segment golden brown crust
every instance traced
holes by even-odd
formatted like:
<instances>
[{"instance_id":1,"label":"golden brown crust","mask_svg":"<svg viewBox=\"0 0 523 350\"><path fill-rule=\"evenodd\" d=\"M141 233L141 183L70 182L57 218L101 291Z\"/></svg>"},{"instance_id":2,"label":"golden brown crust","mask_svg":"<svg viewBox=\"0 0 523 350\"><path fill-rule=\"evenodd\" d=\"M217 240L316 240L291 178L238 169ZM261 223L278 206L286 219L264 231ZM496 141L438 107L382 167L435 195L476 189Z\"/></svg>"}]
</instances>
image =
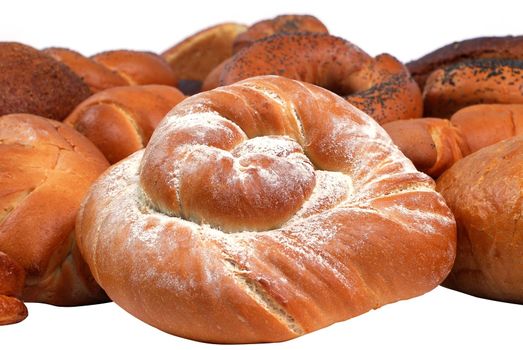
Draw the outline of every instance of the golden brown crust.
<instances>
[{"instance_id":1,"label":"golden brown crust","mask_svg":"<svg viewBox=\"0 0 523 350\"><path fill-rule=\"evenodd\" d=\"M292 338L392 302L424 293L433 288L445 277L454 260L455 228L452 215L441 198L433 189L433 180L417 171L373 120L341 98L319 87L276 76L254 78L190 97L175 107L157 128L144 152L138 152L116 165L96 182L83 205L77 221L78 244L95 277L114 301L139 318L167 332L202 341L230 343L281 341ZM221 205L235 203L233 217L224 217ZM199 193L192 192L200 185Z\"/></svg>"},{"instance_id":2,"label":"golden brown crust","mask_svg":"<svg viewBox=\"0 0 523 350\"><path fill-rule=\"evenodd\" d=\"M129 84L126 80L115 72L103 65L99 64L75 51L64 48L47 48L42 51L68 66L71 70L81 77L91 90L94 93L110 88L118 86L124 86Z\"/></svg>"},{"instance_id":3,"label":"golden brown crust","mask_svg":"<svg viewBox=\"0 0 523 350\"><path fill-rule=\"evenodd\" d=\"M458 229L458 250L455 264L451 273L445 283L448 287L481 297L518 303L523 303L523 222L522 218L523 208L523 136L518 136L480 150L459 161L438 179L437 188L445 198L456 218Z\"/></svg>"},{"instance_id":4,"label":"golden brown crust","mask_svg":"<svg viewBox=\"0 0 523 350\"><path fill-rule=\"evenodd\" d=\"M43 302L60 305L74 305L97 302L106 300L103 291L95 284L81 257L75 249L73 236L76 214L83 196L93 181L109 165L102 154L84 137L69 127L61 123L32 115L22 114L14 114L0 117L0 226L0 250L24 268L26 275L22 300Z\"/></svg>"},{"instance_id":5,"label":"golden brown crust","mask_svg":"<svg viewBox=\"0 0 523 350\"><path fill-rule=\"evenodd\" d=\"M49 56L31 47L22 44L11 42L2 42L0 46L0 115L15 113L34 113L51 119L62 120L70 113L75 106L91 94L87 85L65 65L55 60Z\"/></svg>"},{"instance_id":6,"label":"golden brown crust","mask_svg":"<svg viewBox=\"0 0 523 350\"><path fill-rule=\"evenodd\" d=\"M417 169L431 176L437 177L458 160L468 153L466 147L462 140L460 132L449 120L436 118L423 118L414 120L401 120L388 123L383 125L383 127L405 156L413 162Z\"/></svg>"},{"instance_id":7,"label":"golden brown crust","mask_svg":"<svg viewBox=\"0 0 523 350\"><path fill-rule=\"evenodd\" d=\"M25 280L25 274L24 269L7 255L0 251L0 325L12 324L21 321L27 317L27 309L21 299L23 289Z\"/></svg>"},{"instance_id":8,"label":"golden brown crust","mask_svg":"<svg viewBox=\"0 0 523 350\"><path fill-rule=\"evenodd\" d=\"M494 144L514 136L523 135L523 104L493 104L489 105L475 105L464 108L455 113L451 118L452 124L461 131L462 138L468 149L465 155Z\"/></svg>"},{"instance_id":9,"label":"golden brown crust","mask_svg":"<svg viewBox=\"0 0 523 350\"><path fill-rule=\"evenodd\" d=\"M427 78L433 71L464 60L483 58L488 58L523 59L523 36L506 36L504 37L485 37L475 38L449 44L434 51L416 60L410 62L406 64L413 77L417 82L422 90L423 89Z\"/></svg>"},{"instance_id":10,"label":"golden brown crust","mask_svg":"<svg viewBox=\"0 0 523 350\"><path fill-rule=\"evenodd\" d=\"M429 76L423 92L424 106L424 112L425 116L447 118L460 109L469 105L494 103L511 104L523 103L523 61L500 59L479 59L475 60L465 61L436 70Z\"/></svg>"},{"instance_id":11,"label":"golden brown crust","mask_svg":"<svg viewBox=\"0 0 523 350\"><path fill-rule=\"evenodd\" d=\"M108 51L97 54L91 57L92 60L106 67L119 75L128 82L128 85L140 85L155 84L173 86L177 86L177 77L175 73L163 57L151 52L124 50L116 50L112 51Z\"/></svg>"},{"instance_id":12,"label":"golden brown crust","mask_svg":"<svg viewBox=\"0 0 523 350\"><path fill-rule=\"evenodd\" d=\"M225 63L219 77L219 85L227 85L256 75L278 75L319 85L343 96L349 101L381 123L399 119L419 118L422 114L421 93L404 66L392 56L384 54L374 59L354 45L340 38L324 34L299 33L287 35L276 35L258 41L235 55ZM217 72L213 73L203 85L209 88L216 85Z\"/></svg>"},{"instance_id":13,"label":"golden brown crust","mask_svg":"<svg viewBox=\"0 0 523 350\"><path fill-rule=\"evenodd\" d=\"M235 53L251 44L255 41L268 37L275 34L287 34L303 32L314 33L328 33L328 29L326 27L320 20L313 16L309 15L281 15L274 18L260 21L252 25L245 31L237 35L233 43L233 52Z\"/></svg>"},{"instance_id":14,"label":"golden brown crust","mask_svg":"<svg viewBox=\"0 0 523 350\"><path fill-rule=\"evenodd\" d=\"M119 87L105 90L92 96L80 104L75 109L64 122L71 126L84 135L98 147L111 164L117 162L145 146L156 126L170 109L186 97L179 90L173 87L160 85L142 85Z\"/></svg>"},{"instance_id":15,"label":"golden brown crust","mask_svg":"<svg viewBox=\"0 0 523 350\"><path fill-rule=\"evenodd\" d=\"M417 169L430 175L436 177L452 166L455 162L473 152L511 137L523 134L523 105L508 105L494 104L492 105L476 105L464 108L455 113L450 120L437 118L425 118L414 120L405 120L388 123L382 126L400 149L413 163Z\"/></svg>"},{"instance_id":16,"label":"golden brown crust","mask_svg":"<svg viewBox=\"0 0 523 350\"><path fill-rule=\"evenodd\" d=\"M179 87L185 94L190 95L199 92L203 81L210 71L224 60L232 55L232 44L237 35L247 29L245 25L234 23L223 23L203 30L187 38L181 42L163 52L162 55L172 68L176 76L179 80Z\"/></svg>"}]
</instances>

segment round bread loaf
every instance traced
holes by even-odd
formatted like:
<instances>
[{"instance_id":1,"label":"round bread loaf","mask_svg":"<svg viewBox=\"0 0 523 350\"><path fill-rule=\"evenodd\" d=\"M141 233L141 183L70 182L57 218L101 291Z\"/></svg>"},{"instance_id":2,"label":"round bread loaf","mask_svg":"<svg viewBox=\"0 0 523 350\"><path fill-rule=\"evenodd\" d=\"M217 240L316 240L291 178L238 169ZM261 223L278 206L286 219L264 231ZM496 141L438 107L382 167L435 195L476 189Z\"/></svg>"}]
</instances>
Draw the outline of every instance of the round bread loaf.
<instances>
[{"instance_id":1,"label":"round bread loaf","mask_svg":"<svg viewBox=\"0 0 523 350\"><path fill-rule=\"evenodd\" d=\"M0 117L0 251L8 256L0 259L0 294L13 298L59 305L76 305L100 302L108 299L93 279L75 244L74 233L76 215L81 201L91 184L108 166L107 161L91 142L68 126L56 121L28 114L14 114ZM7 306L16 304L17 300L11 300L4 308L0 307L0 318L16 321L6 313L17 311ZM26 274L18 273L14 282L12 273L8 283L2 276L5 271L15 271L18 264L22 267Z\"/></svg>"},{"instance_id":2,"label":"round bread loaf","mask_svg":"<svg viewBox=\"0 0 523 350\"><path fill-rule=\"evenodd\" d=\"M521 220L523 212L523 136L517 136L480 150L458 161L437 180L437 190L442 194L455 215L458 231L458 240L456 261L451 273L445 283L448 287L481 297L518 303L523 303L523 220Z\"/></svg>"},{"instance_id":3,"label":"round bread loaf","mask_svg":"<svg viewBox=\"0 0 523 350\"><path fill-rule=\"evenodd\" d=\"M83 204L76 223L78 244L96 279L115 302L140 319L169 333L202 341L226 343L268 342L290 339L392 302L420 295L434 288L445 278L453 263L455 251L455 223L452 215L428 176L417 171L372 119L336 95L319 87L281 77L269 76L254 78L188 98L176 106L156 129L147 147L115 165L96 182Z\"/></svg>"},{"instance_id":4,"label":"round bread loaf","mask_svg":"<svg viewBox=\"0 0 523 350\"><path fill-rule=\"evenodd\" d=\"M72 111L75 106L91 94L89 87L74 73L65 65L57 61L48 55L28 46L13 42L0 42L0 115L15 113L30 113L57 120L62 120Z\"/></svg>"}]
</instances>

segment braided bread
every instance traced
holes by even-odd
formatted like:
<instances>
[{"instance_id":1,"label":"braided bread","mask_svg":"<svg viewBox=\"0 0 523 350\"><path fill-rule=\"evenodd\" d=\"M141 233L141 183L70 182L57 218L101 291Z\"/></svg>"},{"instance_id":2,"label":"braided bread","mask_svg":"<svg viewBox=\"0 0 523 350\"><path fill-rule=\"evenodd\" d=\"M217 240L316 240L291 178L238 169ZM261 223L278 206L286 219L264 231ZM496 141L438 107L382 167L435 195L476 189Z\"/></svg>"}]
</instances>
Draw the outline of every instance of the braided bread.
<instances>
[{"instance_id":1,"label":"braided bread","mask_svg":"<svg viewBox=\"0 0 523 350\"><path fill-rule=\"evenodd\" d=\"M494 104L492 105L475 105L461 109L452 116L450 120L437 118L425 118L413 120L402 120L384 124L383 127L402 152L413 162L417 169L430 175L436 177L452 166L455 162L473 152L511 137L523 134L523 105L509 104Z\"/></svg>"},{"instance_id":2,"label":"braided bread","mask_svg":"<svg viewBox=\"0 0 523 350\"><path fill-rule=\"evenodd\" d=\"M373 120L338 96L322 88L281 77L268 76L254 78L188 98L176 106L156 129L147 147L115 165L97 181L84 201L77 220L78 244L96 279L115 302L140 319L167 332L202 341L228 343L262 342L286 340L395 301L423 294L438 285L450 270L455 255L455 225L453 217L429 177L417 171Z\"/></svg>"}]
</instances>

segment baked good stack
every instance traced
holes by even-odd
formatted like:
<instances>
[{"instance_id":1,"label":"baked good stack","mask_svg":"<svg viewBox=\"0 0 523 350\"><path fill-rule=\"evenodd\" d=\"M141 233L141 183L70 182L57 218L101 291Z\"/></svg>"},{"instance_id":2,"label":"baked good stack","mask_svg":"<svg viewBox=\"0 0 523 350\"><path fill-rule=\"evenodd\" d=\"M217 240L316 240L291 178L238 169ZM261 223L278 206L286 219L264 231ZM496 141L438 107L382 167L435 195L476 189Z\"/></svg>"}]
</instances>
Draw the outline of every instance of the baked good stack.
<instances>
[{"instance_id":1,"label":"baked good stack","mask_svg":"<svg viewBox=\"0 0 523 350\"><path fill-rule=\"evenodd\" d=\"M205 342L230 343L272 342L291 339L393 302L418 296L442 284L478 296L519 303L523 300L522 252L523 140L523 62L520 38L481 38L450 45L406 65L387 53L372 57L355 44L331 34L319 19L305 15L285 15L252 24L223 23L200 31L160 54L117 49L88 57L68 48L49 48L40 51L15 42L0 45L0 155L0 324L16 323L27 316L24 300L66 305L97 303L110 299L140 319L168 333Z\"/></svg>"}]
</instances>

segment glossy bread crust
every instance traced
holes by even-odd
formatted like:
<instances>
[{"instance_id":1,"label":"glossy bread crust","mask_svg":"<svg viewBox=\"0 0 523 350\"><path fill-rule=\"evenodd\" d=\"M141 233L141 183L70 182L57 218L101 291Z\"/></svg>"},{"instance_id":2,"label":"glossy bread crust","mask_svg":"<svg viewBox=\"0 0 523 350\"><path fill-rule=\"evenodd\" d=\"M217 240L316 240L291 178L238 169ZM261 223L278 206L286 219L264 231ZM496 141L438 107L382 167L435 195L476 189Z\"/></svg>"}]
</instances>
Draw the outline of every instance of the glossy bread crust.
<instances>
[{"instance_id":1,"label":"glossy bread crust","mask_svg":"<svg viewBox=\"0 0 523 350\"><path fill-rule=\"evenodd\" d=\"M430 117L447 118L460 109L474 104L514 104L523 103L523 60L495 59L476 59L461 62L436 70L429 76L423 92L424 108L424 115Z\"/></svg>"},{"instance_id":2,"label":"glossy bread crust","mask_svg":"<svg viewBox=\"0 0 523 350\"><path fill-rule=\"evenodd\" d=\"M94 180L108 167L108 163L100 152L84 137L68 126L56 121L28 114L14 114L0 117L0 251L25 271L25 280L21 275L17 280L22 283L23 290L10 288L5 295L27 301L43 302L58 305L78 305L98 302L106 300L106 296L94 280L76 247L74 237L74 229L76 216L81 200ZM13 265L1 263L0 270ZM9 260L1 259L4 263Z\"/></svg>"},{"instance_id":3,"label":"glossy bread crust","mask_svg":"<svg viewBox=\"0 0 523 350\"><path fill-rule=\"evenodd\" d=\"M413 120L401 120L383 124L384 128L395 143L406 156L413 162L417 169L433 177L437 177L452 166L458 160L480 149L517 135L523 135L523 104L481 104L467 107L459 110L450 119L432 118L424 118Z\"/></svg>"},{"instance_id":4,"label":"glossy bread crust","mask_svg":"<svg viewBox=\"0 0 523 350\"><path fill-rule=\"evenodd\" d=\"M138 86L128 86L111 88L95 94L78 105L72 113L63 121L84 135L98 147L111 164L117 162L145 146L154 130L163 117L178 103L186 97L175 87L160 85L140 85Z\"/></svg>"},{"instance_id":5,"label":"glossy bread crust","mask_svg":"<svg viewBox=\"0 0 523 350\"><path fill-rule=\"evenodd\" d=\"M523 136L517 136L480 150L459 161L437 180L437 189L444 197L456 218L458 230L458 247L456 261L451 273L445 282L446 286L475 296L504 301L523 303L523 222L522 218L523 210Z\"/></svg>"}]
</instances>

